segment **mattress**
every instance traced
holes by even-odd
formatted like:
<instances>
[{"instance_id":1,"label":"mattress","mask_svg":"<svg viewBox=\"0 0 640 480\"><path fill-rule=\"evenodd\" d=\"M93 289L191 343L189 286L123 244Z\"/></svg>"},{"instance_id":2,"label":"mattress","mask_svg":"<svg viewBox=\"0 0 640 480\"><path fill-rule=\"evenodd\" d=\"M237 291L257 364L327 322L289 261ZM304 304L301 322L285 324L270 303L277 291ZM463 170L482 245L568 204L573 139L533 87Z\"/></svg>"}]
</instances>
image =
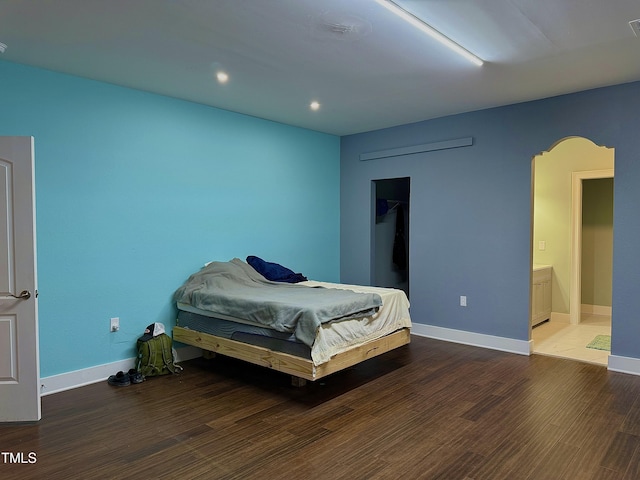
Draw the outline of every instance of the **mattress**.
<instances>
[{"instance_id":1,"label":"mattress","mask_svg":"<svg viewBox=\"0 0 640 480\"><path fill-rule=\"evenodd\" d=\"M178 309L177 325L188 329L258 346L308 359L311 359L311 348L296 339L293 334L280 332L260 325L254 325L244 322L239 322L211 316L211 312L202 311L180 303Z\"/></svg>"},{"instance_id":2,"label":"mattress","mask_svg":"<svg viewBox=\"0 0 640 480\"><path fill-rule=\"evenodd\" d=\"M210 312L184 304L178 303L178 325L190 329L259 346L309 359L317 366L329 361L331 357L374 339L380 338L403 328L411 328L408 299L402 290L388 288L341 284L313 281L305 281L298 284L307 286L343 289L363 293L375 293L381 296L382 304L377 313L366 317L338 320L322 324L318 330L313 344L311 348L296 339L293 334L279 332L264 326L242 319L226 317L222 318Z\"/></svg>"}]
</instances>

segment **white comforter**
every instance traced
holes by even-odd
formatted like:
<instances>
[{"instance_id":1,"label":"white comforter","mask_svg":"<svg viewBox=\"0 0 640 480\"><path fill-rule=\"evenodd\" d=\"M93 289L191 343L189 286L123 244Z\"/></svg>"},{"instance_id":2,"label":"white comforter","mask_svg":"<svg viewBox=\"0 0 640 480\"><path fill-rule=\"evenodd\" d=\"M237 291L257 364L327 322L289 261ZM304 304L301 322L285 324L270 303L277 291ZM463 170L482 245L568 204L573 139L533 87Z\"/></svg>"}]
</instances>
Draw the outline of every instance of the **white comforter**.
<instances>
[{"instance_id":1,"label":"white comforter","mask_svg":"<svg viewBox=\"0 0 640 480\"><path fill-rule=\"evenodd\" d=\"M382 298L383 306L373 315L368 317L330 322L320 326L311 350L311 354L314 365L318 366L328 361L333 356L365 342L382 337L399 329L412 327L409 312L409 302L405 293L401 290L388 288L340 284L312 281L299 282L299 285L316 286L349 290L362 293L376 293Z\"/></svg>"}]
</instances>

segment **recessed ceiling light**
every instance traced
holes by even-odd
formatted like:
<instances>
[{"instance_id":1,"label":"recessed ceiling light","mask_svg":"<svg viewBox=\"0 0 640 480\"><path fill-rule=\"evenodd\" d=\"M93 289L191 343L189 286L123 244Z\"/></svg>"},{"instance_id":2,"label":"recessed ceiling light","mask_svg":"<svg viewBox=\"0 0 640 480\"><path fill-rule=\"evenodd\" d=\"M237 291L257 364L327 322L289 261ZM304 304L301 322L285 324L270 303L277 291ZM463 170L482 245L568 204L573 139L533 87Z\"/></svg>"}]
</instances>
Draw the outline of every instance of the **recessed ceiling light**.
<instances>
[{"instance_id":1,"label":"recessed ceiling light","mask_svg":"<svg viewBox=\"0 0 640 480\"><path fill-rule=\"evenodd\" d=\"M320 107L320 103L316 101L312 101L310 104L310 108L315 111L319 109Z\"/></svg>"},{"instance_id":2,"label":"recessed ceiling light","mask_svg":"<svg viewBox=\"0 0 640 480\"><path fill-rule=\"evenodd\" d=\"M229 78L227 73L222 71L221 71L216 74L216 77L218 81L218 82L223 84L227 82Z\"/></svg>"},{"instance_id":3,"label":"recessed ceiling light","mask_svg":"<svg viewBox=\"0 0 640 480\"><path fill-rule=\"evenodd\" d=\"M8 48L6 44L2 43L0 43L0 54L5 52L7 48Z\"/></svg>"}]
</instances>

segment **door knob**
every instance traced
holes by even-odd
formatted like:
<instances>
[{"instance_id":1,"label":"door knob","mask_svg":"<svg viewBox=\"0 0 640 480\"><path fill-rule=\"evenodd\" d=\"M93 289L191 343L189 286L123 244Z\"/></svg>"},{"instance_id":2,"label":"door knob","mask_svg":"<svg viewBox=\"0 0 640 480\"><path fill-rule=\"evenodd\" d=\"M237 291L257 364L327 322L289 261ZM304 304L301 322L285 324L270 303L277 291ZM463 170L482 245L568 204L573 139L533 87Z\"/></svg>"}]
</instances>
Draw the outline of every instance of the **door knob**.
<instances>
[{"instance_id":1,"label":"door knob","mask_svg":"<svg viewBox=\"0 0 640 480\"><path fill-rule=\"evenodd\" d=\"M27 290L23 290L19 295L11 295L13 298L26 300L30 298L31 296L31 292Z\"/></svg>"}]
</instances>

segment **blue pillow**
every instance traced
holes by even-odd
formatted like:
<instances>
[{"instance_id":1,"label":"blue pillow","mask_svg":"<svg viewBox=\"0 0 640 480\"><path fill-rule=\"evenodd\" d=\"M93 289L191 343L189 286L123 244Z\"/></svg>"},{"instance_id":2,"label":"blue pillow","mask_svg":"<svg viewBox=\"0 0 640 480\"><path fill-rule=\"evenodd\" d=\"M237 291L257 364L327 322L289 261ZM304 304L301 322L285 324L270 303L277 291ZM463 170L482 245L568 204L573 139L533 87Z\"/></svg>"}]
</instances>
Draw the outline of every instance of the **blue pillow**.
<instances>
[{"instance_id":1,"label":"blue pillow","mask_svg":"<svg viewBox=\"0 0 640 480\"><path fill-rule=\"evenodd\" d=\"M253 267L257 272L261 274L267 279L273 281L291 283L295 283L308 280L307 278L300 273L296 273L285 267L276 263L271 262L267 262L256 256L248 256L246 259L247 263Z\"/></svg>"}]
</instances>

